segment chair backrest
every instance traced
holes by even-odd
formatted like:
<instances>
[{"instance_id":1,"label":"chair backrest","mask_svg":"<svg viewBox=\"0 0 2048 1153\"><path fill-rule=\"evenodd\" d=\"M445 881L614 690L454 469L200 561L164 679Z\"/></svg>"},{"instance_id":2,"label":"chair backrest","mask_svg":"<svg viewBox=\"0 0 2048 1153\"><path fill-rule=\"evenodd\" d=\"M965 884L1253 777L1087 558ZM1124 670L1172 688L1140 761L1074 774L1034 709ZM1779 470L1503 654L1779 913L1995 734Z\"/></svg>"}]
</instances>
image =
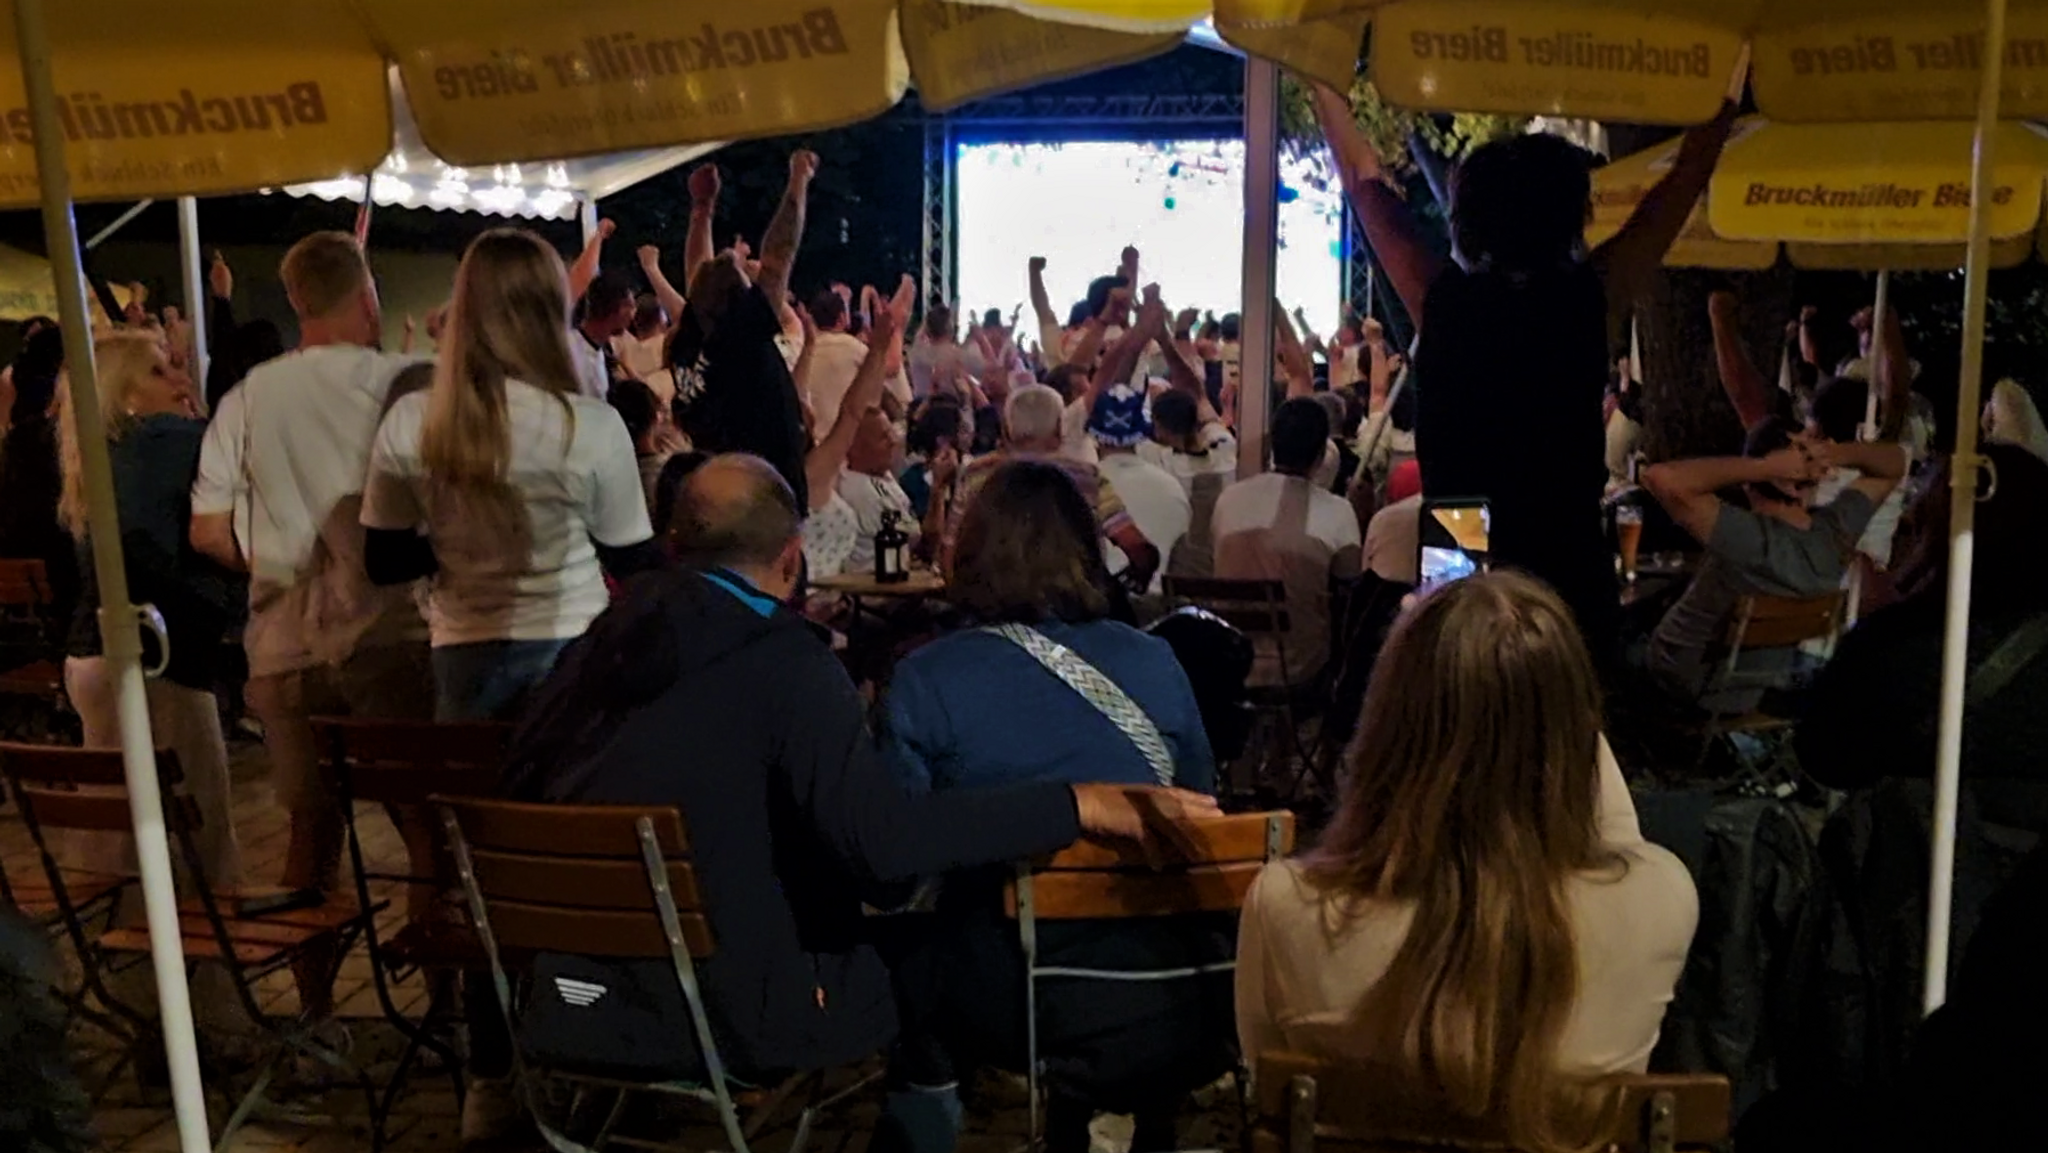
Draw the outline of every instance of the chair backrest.
<instances>
[{"instance_id":1,"label":"chair backrest","mask_svg":"<svg viewBox=\"0 0 2048 1153\"><path fill-rule=\"evenodd\" d=\"M1728 623L1723 642L1730 654L1757 649L1788 648L1811 641L1833 638L1839 629L1845 603L1845 593L1837 591L1811 598L1790 598L1762 595L1742 597Z\"/></svg>"},{"instance_id":2,"label":"chair backrest","mask_svg":"<svg viewBox=\"0 0 2048 1153\"><path fill-rule=\"evenodd\" d=\"M489 797L496 793L509 752L512 726L497 722L446 723L323 717L311 721L325 765L345 781L354 800L386 804L422 804L435 795Z\"/></svg>"},{"instance_id":3,"label":"chair backrest","mask_svg":"<svg viewBox=\"0 0 2048 1153\"><path fill-rule=\"evenodd\" d=\"M1018 881L1009 887L1005 905L1010 916L1021 916L1028 898L1029 911L1036 920L1118 919L1238 910L1263 864L1291 852L1295 828L1294 815L1285 811L1232 815L1193 822L1178 822L1157 830L1149 850L1138 845L1081 841L1049 859L1020 866Z\"/></svg>"},{"instance_id":4,"label":"chair backrest","mask_svg":"<svg viewBox=\"0 0 2048 1153\"><path fill-rule=\"evenodd\" d=\"M714 946L693 866L684 858L689 844L679 811L661 807L527 803L437 796L461 865L466 868L485 907L489 931L499 950L552 952L609 958L665 958L672 955L653 886L663 878L677 911L680 933L691 957L709 957Z\"/></svg>"},{"instance_id":5,"label":"chair backrest","mask_svg":"<svg viewBox=\"0 0 2048 1153\"><path fill-rule=\"evenodd\" d=\"M1244 580L1169 576L1163 578L1162 591L1169 601L1195 605L1206 609L1247 634L1281 636L1291 629L1291 618L1287 606L1287 591L1284 582L1277 580Z\"/></svg>"},{"instance_id":6,"label":"chair backrest","mask_svg":"<svg viewBox=\"0 0 2048 1153\"><path fill-rule=\"evenodd\" d=\"M0 741L0 775L6 779L32 833L38 840L47 829L113 832L129 832L132 826L123 756L119 750L74 748ZM166 820L174 829L197 830L202 823L196 803L179 788L184 778L175 753L166 747L155 751Z\"/></svg>"},{"instance_id":7,"label":"chair backrest","mask_svg":"<svg viewBox=\"0 0 2048 1153\"><path fill-rule=\"evenodd\" d=\"M47 608L53 602L44 563L41 559L0 559L0 610L37 611Z\"/></svg>"},{"instance_id":8,"label":"chair backrest","mask_svg":"<svg viewBox=\"0 0 2048 1153\"><path fill-rule=\"evenodd\" d=\"M1257 1058L1253 1153L1311 1153L1320 1148L1339 1148L1351 1153L1409 1153L1420 1150L1513 1153L1513 1147L1493 1123L1453 1114L1430 1102L1405 1097L1384 1070L1367 1065L1336 1065L1288 1054L1265 1054ZM1731 1090L1726 1078L1715 1075L1619 1075L1599 1082L1609 1098L1598 1147L1616 1153L1675 1153L1724 1145L1730 1128Z\"/></svg>"}]
</instances>

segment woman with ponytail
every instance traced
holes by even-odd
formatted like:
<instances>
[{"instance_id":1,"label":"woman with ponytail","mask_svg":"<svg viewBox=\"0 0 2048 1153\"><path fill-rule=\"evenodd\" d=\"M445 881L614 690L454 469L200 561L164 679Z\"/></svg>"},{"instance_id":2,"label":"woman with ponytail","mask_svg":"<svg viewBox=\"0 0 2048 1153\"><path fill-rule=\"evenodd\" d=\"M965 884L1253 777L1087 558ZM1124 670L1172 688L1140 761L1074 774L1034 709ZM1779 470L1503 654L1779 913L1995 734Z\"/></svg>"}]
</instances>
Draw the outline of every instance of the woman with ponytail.
<instances>
[{"instance_id":1,"label":"woman with ponytail","mask_svg":"<svg viewBox=\"0 0 2048 1153\"><path fill-rule=\"evenodd\" d=\"M394 402L377 435L362 511L369 576L381 585L431 576L429 612L439 720L512 719L530 688L548 673L559 650L584 631L609 602L603 574L619 579L659 562L631 441L619 416L604 400L581 396L570 341L570 299L564 263L553 249L530 232L501 228L478 237L462 260L431 387Z\"/></svg>"},{"instance_id":2,"label":"woman with ponytail","mask_svg":"<svg viewBox=\"0 0 2048 1153\"><path fill-rule=\"evenodd\" d=\"M1422 600L1390 637L1372 677L1339 814L1315 851L1264 870L1243 909L1237 980L1239 1035L1247 1059L1282 1051L1375 1068L1400 1098L1469 1121L1527 1153L1556 1153L1588 1146L1601 1106L1590 1087L1598 1076L1645 1069L1695 928L1698 901L1688 872L1672 854L1642 840L1624 784L1601 735L1600 697L1591 657L1564 601L1532 577L1502 571L1457 582Z\"/></svg>"}]
</instances>

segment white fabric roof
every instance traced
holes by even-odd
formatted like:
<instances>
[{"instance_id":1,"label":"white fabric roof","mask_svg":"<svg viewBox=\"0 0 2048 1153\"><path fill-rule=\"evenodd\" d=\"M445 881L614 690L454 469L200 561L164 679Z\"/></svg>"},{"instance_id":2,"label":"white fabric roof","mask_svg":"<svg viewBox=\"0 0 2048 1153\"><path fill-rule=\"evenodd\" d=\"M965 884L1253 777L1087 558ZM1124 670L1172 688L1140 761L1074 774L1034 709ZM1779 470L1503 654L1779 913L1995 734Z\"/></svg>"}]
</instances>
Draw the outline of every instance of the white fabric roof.
<instances>
[{"instance_id":1,"label":"white fabric roof","mask_svg":"<svg viewBox=\"0 0 2048 1153\"><path fill-rule=\"evenodd\" d=\"M692 145L559 161L498 165L470 170L449 165L433 154L422 141L394 68L391 77L394 130L393 150L370 177L370 194L375 205L476 212L511 217L575 219L580 197L601 198L719 149L722 143ZM282 188L289 195L361 202L366 182L359 174Z\"/></svg>"}]
</instances>

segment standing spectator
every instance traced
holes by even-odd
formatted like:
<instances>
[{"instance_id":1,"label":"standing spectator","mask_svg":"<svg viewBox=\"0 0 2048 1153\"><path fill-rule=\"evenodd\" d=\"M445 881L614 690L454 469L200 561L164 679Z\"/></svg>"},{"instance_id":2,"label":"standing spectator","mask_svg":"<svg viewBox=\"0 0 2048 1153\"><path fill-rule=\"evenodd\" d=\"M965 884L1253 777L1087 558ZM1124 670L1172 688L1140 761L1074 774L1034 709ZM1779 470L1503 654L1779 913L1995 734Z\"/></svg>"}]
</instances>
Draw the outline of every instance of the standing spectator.
<instances>
[{"instance_id":1,"label":"standing spectator","mask_svg":"<svg viewBox=\"0 0 2048 1153\"><path fill-rule=\"evenodd\" d=\"M1252 684L1295 687L1312 681L1326 665L1330 650L1332 581L1348 581L1360 575L1361 533L1352 504L1315 483L1311 476L1329 448L1329 417L1312 398L1298 397L1285 402L1274 414L1271 431L1274 471L1233 483L1218 498L1214 511L1215 575L1221 579L1283 581L1287 588L1288 622L1283 670L1278 642L1271 635L1258 636Z\"/></svg>"},{"instance_id":2,"label":"standing spectator","mask_svg":"<svg viewBox=\"0 0 2048 1153\"><path fill-rule=\"evenodd\" d=\"M288 889L331 888L344 834L335 783L323 775L309 719L342 713L389 718L425 718L433 695L422 620L409 588L378 589L365 578L358 513L373 437L397 376L416 361L379 352L382 332L378 297L365 254L350 234L324 231L302 239L285 255L279 273L301 328L300 350L257 367L222 402L207 430L191 500L191 544L230 569L250 571L249 618L242 638L249 663L248 701L261 722L278 799L291 815L291 836L282 882ZM331 1011L332 958L308 957L295 968L303 1009L315 1020ZM404 830L415 861L426 862L431 842L423 824Z\"/></svg>"},{"instance_id":3,"label":"standing spectator","mask_svg":"<svg viewBox=\"0 0 2048 1153\"><path fill-rule=\"evenodd\" d=\"M784 329L778 306L787 298L791 271L803 235L808 191L818 163L815 154L800 150L791 155L788 187L763 239L758 279L748 277L743 257L729 249L712 258L709 253L709 206L715 203L720 183L716 168L707 165L692 173L690 188L694 202L689 250L694 263L688 302L670 346L670 363L677 377L677 421L696 449L707 453L748 452L770 462L798 494L801 508L811 507L804 463L811 441L805 430L801 401L791 375L791 363L774 342Z\"/></svg>"},{"instance_id":4,"label":"standing spectator","mask_svg":"<svg viewBox=\"0 0 2048 1153\"><path fill-rule=\"evenodd\" d=\"M579 393L568 331L569 303L564 267L555 252L532 233L504 228L479 236L464 256L432 389L397 400L378 431L360 518L369 535L366 559L371 579L397 586L429 575L436 719L447 721L515 717L528 689L546 675L558 653L609 603L601 568L620 578L660 563L631 443L613 408Z\"/></svg>"},{"instance_id":5,"label":"standing spectator","mask_svg":"<svg viewBox=\"0 0 2048 1153\"><path fill-rule=\"evenodd\" d=\"M133 331L104 336L95 345L100 416L107 438L130 599L159 609L170 641L163 675L146 681L152 733L175 753L200 814L199 855L212 886L240 883L239 849L232 821L228 764L214 687L223 635L245 590L232 574L193 549L188 539L190 496L206 425L198 416L199 398L190 378L172 365L154 337ZM83 591L70 626L65 673L66 690L81 719L86 747L120 748L118 689L105 662L81 450L67 394L60 402L63 449L62 520L77 543ZM102 871L119 872L119 853L95 863ZM143 631L145 649L154 648L152 633Z\"/></svg>"},{"instance_id":6,"label":"standing spectator","mask_svg":"<svg viewBox=\"0 0 2048 1153\"><path fill-rule=\"evenodd\" d=\"M1619 607L1613 565L1598 516L1606 482L1603 398L1607 382L1609 326L1657 270L1706 186L1738 111L1732 98L1713 121L1688 133L1670 170L1613 239L1582 255L1591 191L1586 154L1561 138L1540 134L1514 136L1487 144L1464 159L1456 173L1451 225L1457 262L1445 261L1423 240L1411 208L1391 187L1381 161L1357 127L1345 97L1320 83L1314 96L1317 114L1374 251L1418 329L1417 443L1426 491L1442 499L1486 498L1492 507L1491 556L1497 566L1523 568L1553 585L1572 608L1597 659L1612 668L1619 654Z\"/></svg>"},{"instance_id":7,"label":"standing spectator","mask_svg":"<svg viewBox=\"0 0 2048 1153\"><path fill-rule=\"evenodd\" d=\"M54 412L64 359L61 329L48 324L27 337L10 370L13 389L8 425L0 448L0 558L42 560L56 609L66 621L80 589L74 544L58 518L61 487L60 438Z\"/></svg>"},{"instance_id":8,"label":"standing spectator","mask_svg":"<svg viewBox=\"0 0 2048 1153\"><path fill-rule=\"evenodd\" d=\"M623 380L614 385L608 400L612 407L619 415L634 446L636 464L650 512L655 506L658 480L668 461L681 446L681 440L674 431L667 408L660 404L652 389L639 380Z\"/></svg>"},{"instance_id":9,"label":"standing spectator","mask_svg":"<svg viewBox=\"0 0 2048 1153\"><path fill-rule=\"evenodd\" d=\"M622 273L606 272L593 279L581 301L581 317L576 326L580 343L575 346L581 394L600 400L607 398L612 385L629 376L616 351L615 342L631 330L638 314L635 298L630 284Z\"/></svg>"}]
</instances>

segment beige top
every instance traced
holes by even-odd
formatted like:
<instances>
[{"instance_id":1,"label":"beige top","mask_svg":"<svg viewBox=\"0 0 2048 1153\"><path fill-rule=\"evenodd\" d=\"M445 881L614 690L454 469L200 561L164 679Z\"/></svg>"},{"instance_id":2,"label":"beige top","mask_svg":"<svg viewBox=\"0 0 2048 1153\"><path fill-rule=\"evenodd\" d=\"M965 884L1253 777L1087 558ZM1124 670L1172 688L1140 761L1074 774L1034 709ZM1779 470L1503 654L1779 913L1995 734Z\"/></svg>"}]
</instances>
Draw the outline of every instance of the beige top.
<instances>
[{"instance_id":1,"label":"beige top","mask_svg":"<svg viewBox=\"0 0 2048 1153\"><path fill-rule=\"evenodd\" d=\"M1566 889L1580 962L1580 993L1560 1043L1562 1065L1569 1072L1594 1075L1645 1071L1699 916L1696 890L1684 865L1666 849L1642 841L1620 772L1602 741L1602 833L1627 867L1572 878ZM1268 865L1247 896L1239 934L1236 1000L1240 1041L1247 1058L1275 1050L1328 1059L1384 1057L1357 1051L1349 1021L1362 998L1387 969L1402 943L1414 909L1406 902L1362 902L1348 919L1303 880L1295 861Z\"/></svg>"}]
</instances>

